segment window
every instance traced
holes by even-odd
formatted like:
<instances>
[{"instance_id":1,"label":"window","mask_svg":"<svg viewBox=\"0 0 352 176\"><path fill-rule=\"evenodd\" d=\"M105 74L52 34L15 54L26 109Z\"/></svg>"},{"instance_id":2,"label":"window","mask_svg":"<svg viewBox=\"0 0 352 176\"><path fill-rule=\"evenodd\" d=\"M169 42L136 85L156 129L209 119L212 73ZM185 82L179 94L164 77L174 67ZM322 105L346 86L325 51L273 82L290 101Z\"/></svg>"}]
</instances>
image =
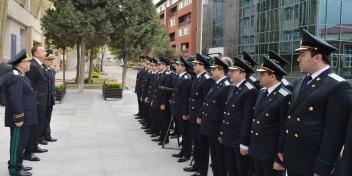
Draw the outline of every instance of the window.
<instances>
[{"instance_id":1,"label":"window","mask_svg":"<svg viewBox=\"0 0 352 176\"><path fill-rule=\"evenodd\" d=\"M181 9L191 4L192 4L192 0L184 0L180 2L179 5L179 9Z\"/></svg>"},{"instance_id":2,"label":"window","mask_svg":"<svg viewBox=\"0 0 352 176\"><path fill-rule=\"evenodd\" d=\"M179 27L181 27L190 23L191 23L191 13L189 13L180 17L179 18Z\"/></svg>"},{"instance_id":3,"label":"window","mask_svg":"<svg viewBox=\"0 0 352 176\"><path fill-rule=\"evenodd\" d=\"M213 37L212 46L215 47L222 47L223 45L223 39L224 23L225 25L224 18L225 18L224 13L224 4L225 6L224 0L214 0L213 11Z\"/></svg>"},{"instance_id":4,"label":"window","mask_svg":"<svg viewBox=\"0 0 352 176\"><path fill-rule=\"evenodd\" d=\"M169 36L170 37L170 41L175 41L175 33L170 33Z\"/></svg>"},{"instance_id":5,"label":"window","mask_svg":"<svg viewBox=\"0 0 352 176\"><path fill-rule=\"evenodd\" d=\"M173 19L169 20L169 26L172 27L176 25L176 19Z\"/></svg>"},{"instance_id":6,"label":"window","mask_svg":"<svg viewBox=\"0 0 352 176\"><path fill-rule=\"evenodd\" d=\"M176 6L170 9L170 17L172 17L176 15L177 11L177 6Z\"/></svg>"},{"instance_id":7,"label":"window","mask_svg":"<svg viewBox=\"0 0 352 176\"><path fill-rule=\"evenodd\" d=\"M293 7L288 7L284 9L283 14L284 21L292 20L293 18Z\"/></svg>"},{"instance_id":8,"label":"window","mask_svg":"<svg viewBox=\"0 0 352 176\"><path fill-rule=\"evenodd\" d=\"M344 49L345 59L343 63L343 66L346 68L352 68L352 45L344 45Z\"/></svg>"},{"instance_id":9,"label":"window","mask_svg":"<svg viewBox=\"0 0 352 176\"><path fill-rule=\"evenodd\" d=\"M22 27L20 30L20 49L24 49L25 48L24 44L25 46L25 31Z\"/></svg>"},{"instance_id":10,"label":"window","mask_svg":"<svg viewBox=\"0 0 352 176\"><path fill-rule=\"evenodd\" d=\"M189 35L189 28L181 28L183 29L179 29L178 32L178 36L182 36Z\"/></svg>"},{"instance_id":11,"label":"window","mask_svg":"<svg viewBox=\"0 0 352 176\"><path fill-rule=\"evenodd\" d=\"M283 33L282 41L284 42L288 42L293 40L293 33L289 31L287 31Z\"/></svg>"},{"instance_id":12,"label":"window","mask_svg":"<svg viewBox=\"0 0 352 176\"><path fill-rule=\"evenodd\" d=\"M189 49L189 43L182 43L181 46L182 51L188 51Z\"/></svg>"}]
</instances>

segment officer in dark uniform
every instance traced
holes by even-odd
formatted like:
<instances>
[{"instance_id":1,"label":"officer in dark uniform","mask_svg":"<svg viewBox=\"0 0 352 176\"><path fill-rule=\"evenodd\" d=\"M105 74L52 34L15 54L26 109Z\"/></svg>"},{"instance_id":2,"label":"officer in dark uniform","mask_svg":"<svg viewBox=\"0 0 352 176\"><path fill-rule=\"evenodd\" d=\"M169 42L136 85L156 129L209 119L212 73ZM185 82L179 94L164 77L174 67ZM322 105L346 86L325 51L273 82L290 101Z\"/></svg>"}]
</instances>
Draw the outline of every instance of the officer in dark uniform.
<instances>
[{"instance_id":1,"label":"officer in dark uniform","mask_svg":"<svg viewBox=\"0 0 352 176\"><path fill-rule=\"evenodd\" d=\"M286 122L284 147L283 154L279 154L280 158L283 160L289 176L304 176L308 175L323 176L329 175L334 169L335 163L344 143L351 107L348 102L350 97L349 93L351 86L348 82L336 74L331 72L329 56L333 52L337 51L336 48L319 38L313 35L306 30L302 29L302 38L300 46L297 50L301 53L297 59L301 71L308 74L295 82L293 90L294 95L291 100Z\"/></svg>"},{"instance_id":2,"label":"officer in dark uniform","mask_svg":"<svg viewBox=\"0 0 352 176\"><path fill-rule=\"evenodd\" d=\"M157 89L156 84L159 77L158 68L158 62L156 58L151 58L151 68L152 72L151 73L151 77L148 83L148 91L145 99L145 103L147 103L149 107L148 106L149 112L151 132L151 136L152 138L157 137L159 137L160 133L159 127L158 124L159 117L158 116L159 112L159 108L153 107L152 105L152 101ZM155 142L160 142L160 138L156 138L154 139L151 140Z\"/></svg>"},{"instance_id":3,"label":"officer in dark uniform","mask_svg":"<svg viewBox=\"0 0 352 176\"><path fill-rule=\"evenodd\" d=\"M51 128L50 126L53 108L53 107L55 104L55 75L56 73L53 67L54 61L52 60L56 59L55 54L54 56L54 51L50 49L48 49L47 52L47 56L44 62L44 68L48 75L49 83L49 85L48 90L49 88L47 114L45 121L45 125L42 136L44 137L45 141L41 141L44 142L47 144L46 142L55 142L58 140L54 138L53 138L51 134Z\"/></svg>"},{"instance_id":4,"label":"officer in dark uniform","mask_svg":"<svg viewBox=\"0 0 352 176\"><path fill-rule=\"evenodd\" d=\"M289 65L288 61L281 57L276 53L273 51L269 50L268 53L268 58L270 59L277 64L283 68L284 68L285 65ZM293 87L289 81L283 77L281 80L282 84L289 90L292 91Z\"/></svg>"},{"instance_id":5,"label":"officer in dark uniform","mask_svg":"<svg viewBox=\"0 0 352 176\"><path fill-rule=\"evenodd\" d=\"M148 103L148 101L146 101L146 96L147 98L150 82L152 75L152 58L151 58L147 56L147 61L146 72L143 76L143 81L141 85L141 95L140 100L143 108L142 117L144 120L143 127L142 125L141 129L144 129L147 134L151 134L151 118L149 113L150 109L150 107Z\"/></svg>"},{"instance_id":6,"label":"officer in dark uniform","mask_svg":"<svg viewBox=\"0 0 352 176\"><path fill-rule=\"evenodd\" d=\"M201 108L201 119L199 119L200 124L200 134L207 136L210 150L213 171L214 175L219 176L225 176L226 172L225 166L224 151L224 145L220 144L218 140L220 129L221 123L224 118L225 104L227 100L227 96L230 89L231 84L228 77L226 76L228 71L228 67L232 65L231 59L227 57L220 58L214 57L214 63L211 67L212 69L212 77L216 83L212 87L209 91L205 100Z\"/></svg>"},{"instance_id":7,"label":"officer in dark uniform","mask_svg":"<svg viewBox=\"0 0 352 176\"><path fill-rule=\"evenodd\" d=\"M143 119L141 118L142 112L142 102L140 101L141 93L141 86L143 81L143 77L146 72L147 72L145 67L146 63L146 57L144 56L140 56L139 59L138 66L139 66L136 78L135 90L136 96L137 94L138 106L138 112L136 115L135 113L136 119Z\"/></svg>"},{"instance_id":8,"label":"officer in dark uniform","mask_svg":"<svg viewBox=\"0 0 352 176\"><path fill-rule=\"evenodd\" d=\"M163 145L164 139L166 139L165 143L169 143L169 140L167 134L166 135L167 131L168 124L170 120L170 113L168 105L168 92L165 92L167 91L159 88L162 87L167 87L169 82L168 78L170 77L168 75L172 72L167 68L170 64L169 60L163 57L159 57L158 60L158 67L159 75L157 80L155 84L155 87L153 96L151 104L152 104L152 108L157 110L158 111L158 115L156 117L157 121L156 121L158 128L160 136L159 139L160 140L159 145Z\"/></svg>"},{"instance_id":9,"label":"officer in dark uniform","mask_svg":"<svg viewBox=\"0 0 352 176\"><path fill-rule=\"evenodd\" d=\"M25 147L27 144L30 135L35 129L38 122L37 103L36 95L29 79L25 77L25 73L30 70L30 58L26 54L26 50L21 50L13 59L8 62L9 64L13 65L13 71L6 74L3 80L3 84L2 88L7 102L5 110L5 126L10 127L11 133L10 152L9 171L11 176L28 176L33 175L29 172L32 168L23 166L24 152Z\"/></svg>"},{"instance_id":10,"label":"officer in dark uniform","mask_svg":"<svg viewBox=\"0 0 352 176\"><path fill-rule=\"evenodd\" d=\"M253 119L254 112L253 107L254 107L258 92L254 85L248 81L249 76L254 72L251 67L247 64L242 59L235 57L234 60L234 65L228 68L231 70L231 81L233 84L231 88L227 98L226 107L224 113L224 119L221 128L219 142L224 144L225 150L226 161L228 168L230 176L250 176L250 160L247 155L243 156L240 153L240 145L249 146L249 134L252 117Z\"/></svg>"},{"instance_id":11,"label":"officer in dark uniform","mask_svg":"<svg viewBox=\"0 0 352 176\"><path fill-rule=\"evenodd\" d=\"M246 63L246 64L250 65L253 70L255 66L258 65L254 59L246 52L243 52L242 54L242 58ZM252 75L250 76L248 81L250 81L257 89L258 90L262 89L261 88L261 86L259 80L258 80Z\"/></svg>"},{"instance_id":12,"label":"officer in dark uniform","mask_svg":"<svg viewBox=\"0 0 352 176\"><path fill-rule=\"evenodd\" d=\"M285 88L285 87L281 82L282 77L287 74L280 66L271 60L264 56L263 64L259 70L258 68L260 84L264 87L259 92L255 105L254 118L252 119L251 130L251 135L249 149L249 154L253 159L254 172L256 176L273 176L282 174L280 170L284 170L282 163L280 163L277 155L280 139L283 135L282 129L283 129L288 109L291 92ZM241 150L241 154L247 154L245 147L242 148L245 150Z\"/></svg>"},{"instance_id":13,"label":"officer in dark uniform","mask_svg":"<svg viewBox=\"0 0 352 176\"><path fill-rule=\"evenodd\" d=\"M189 172L199 172L194 175L206 175L208 170L209 158L209 150L207 138L203 135L199 135L200 124L197 123L197 118L200 118L200 109L206 97L209 90L214 83L213 79L211 79L211 75L206 71L210 66L208 61L208 57L197 53L195 57L192 62L193 68L195 75L192 85L191 90L191 94L189 102L189 110L190 126L192 138L193 148L193 158L194 162L192 166L184 168L184 171Z\"/></svg>"},{"instance_id":14,"label":"officer in dark uniform","mask_svg":"<svg viewBox=\"0 0 352 176\"><path fill-rule=\"evenodd\" d=\"M5 106L5 104L6 104L4 95L3 95L1 87L2 87L2 82L3 78L8 72L12 71L12 67L11 65L6 62L8 61L3 61L5 62L0 63L0 106Z\"/></svg>"},{"instance_id":15,"label":"officer in dark uniform","mask_svg":"<svg viewBox=\"0 0 352 176\"><path fill-rule=\"evenodd\" d=\"M184 58L183 56L180 56L176 62L176 72L178 76L176 77L174 87L177 91L175 92L174 99L175 105L174 107L175 109L173 113L179 128L182 136L182 141L181 143L182 147L180 153L172 155L173 157L177 157L179 162L184 162L190 159L192 147L191 140L191 132L189 128L189 103L190 91L192 83L192 79L190 74L186 71L192 66Z\"/></svg>"}]
</instances>

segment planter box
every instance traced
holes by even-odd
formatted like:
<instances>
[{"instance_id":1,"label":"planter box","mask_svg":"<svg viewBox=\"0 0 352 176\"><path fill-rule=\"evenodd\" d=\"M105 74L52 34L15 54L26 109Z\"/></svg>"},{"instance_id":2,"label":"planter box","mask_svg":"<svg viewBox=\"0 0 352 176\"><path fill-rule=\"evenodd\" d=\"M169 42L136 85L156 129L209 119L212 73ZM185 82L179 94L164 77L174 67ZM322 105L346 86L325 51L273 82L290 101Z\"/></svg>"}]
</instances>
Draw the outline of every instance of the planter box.
<instances>
[{"instance_id":1,"label":"planter box","mask_svg":"<svg viewBox=\"0 0 352 176\"><path fill-rule=\"evenodd\" d=\"M57 100L60 104L62 100L66 93L66 87L65 85L61 91L56 91L56 98L55 96L56 100L56 102Z\"/></svg>"},{"instance_id":2,"label":"planter box","mask_svg":"<svg viewBox=\"0 0 352 176\"><path fill-rule=\"evenodd\" d=\"M103 96L106 101L107 99L108 98L122 98L123 89L121 88L106 88L104 85L102 90L103 92Z\"/></svg>"}]
</instances>

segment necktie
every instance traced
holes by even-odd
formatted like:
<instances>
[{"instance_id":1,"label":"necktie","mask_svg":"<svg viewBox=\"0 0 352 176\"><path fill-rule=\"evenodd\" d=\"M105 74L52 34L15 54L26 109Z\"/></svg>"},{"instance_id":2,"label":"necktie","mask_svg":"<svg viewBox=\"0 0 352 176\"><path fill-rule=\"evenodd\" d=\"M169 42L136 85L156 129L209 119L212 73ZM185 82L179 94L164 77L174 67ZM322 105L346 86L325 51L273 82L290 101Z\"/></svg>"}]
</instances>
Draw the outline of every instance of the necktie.
<instances>
[{"instance_id":1,"label":"necktie","mask_svg":"<svg viewBox=\"0 0 352 176\"><path fill-rule=\"evenodd\" d=\"M304 91L308 86L309 81L313 80L312 79L311 75L307 75L303 80L303 83L302 81L300 92Z\"/></svg>"},{"instance_id":2,"label":"necktie","mask_svg":"<svg viewBox=\"0 0 352 176\"><path fill-rule=\"evenodd\" d=\"M268 90L265 90L262 95L261 99L260 104L262 104L266 101L268 93Z\"/></svg>"}]
</instances>

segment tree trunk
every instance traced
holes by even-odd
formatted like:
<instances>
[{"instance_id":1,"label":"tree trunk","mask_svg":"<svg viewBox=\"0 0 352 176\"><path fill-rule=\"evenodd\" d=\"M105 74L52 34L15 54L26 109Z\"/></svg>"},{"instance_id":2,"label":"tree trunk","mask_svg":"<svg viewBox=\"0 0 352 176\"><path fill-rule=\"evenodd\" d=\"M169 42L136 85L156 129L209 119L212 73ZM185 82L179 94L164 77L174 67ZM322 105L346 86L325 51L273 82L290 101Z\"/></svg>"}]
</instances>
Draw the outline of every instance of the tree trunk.
<instances>
[{"instance_id":1,"label":"tree trunk","mask_svg":"<svg viewBox=\"0 0 352 176\"><path fill-rule=\"evenodd\" d=\"M63 85L65 85L65 70L66 72L65 66L65 62L66 52L65 48L61 49L63 50L63 63L62 67L63 75Z\"/></svg>"},{"instance_id":2,"label":"tree trunk","mask_svg":"<svg viewBox=\"0 0 352 176\"><path fill-rule=\"evenodd\" d=\"M93 67L93 62L94 52L94 48L92 48L91 50L90 48L89 63L89 69L88 78L88 82L86 83L90 84L92 83L92 79Z\"/></svg>"},{"instance_id":3,"label":"tree trunk","mask_svg":"<svg viewBox=\"0 0 352 176\"><path fill-rule=\"evenodd\" d=\"M101 65L100 68L101 66L100 71L103 72L103 65L105 53L105 49L103 46L103 50L104 50L102 54L101 63Z\"/></svg>"},{"instance_id":4,"label":"tree trunk","mask_svg":"<svg viewBox=\"0 0 352 176\"><path fill-rule=\"evenodd\" d=\"M79 68L80 62L80 46L78 43L77 48L77 61L76 66L77 64L76 69L76 76L75 83L78 84L79 70L80 66Z\"/></svg>"},{"instance_id":5,"label":"tree trunk","mask_svg":"<svg viewBox=\"0 0 352 176\"><path fill-rule=\"evenodd\" d=\"M122 76L122 88L125 88L126 86L126 77L128 69L128 64L127 62L129 58L129 55L127 54L123 51L123 63L124 61Z\"/></svg>"},{"instance_id":6,"label":"tree trunk","mask_svg":"<svg viewBox=\"0 0 352 176\"><path fill-rule=\"evenodd\" d=\"M85 38L82 38L81 43L81 52L80 67L79 78L78 91L79 93L83 93L84 87L84 81L85 69L85 65L86 49L86 42L87 42Z\"/></svg>"}]
</instances>

